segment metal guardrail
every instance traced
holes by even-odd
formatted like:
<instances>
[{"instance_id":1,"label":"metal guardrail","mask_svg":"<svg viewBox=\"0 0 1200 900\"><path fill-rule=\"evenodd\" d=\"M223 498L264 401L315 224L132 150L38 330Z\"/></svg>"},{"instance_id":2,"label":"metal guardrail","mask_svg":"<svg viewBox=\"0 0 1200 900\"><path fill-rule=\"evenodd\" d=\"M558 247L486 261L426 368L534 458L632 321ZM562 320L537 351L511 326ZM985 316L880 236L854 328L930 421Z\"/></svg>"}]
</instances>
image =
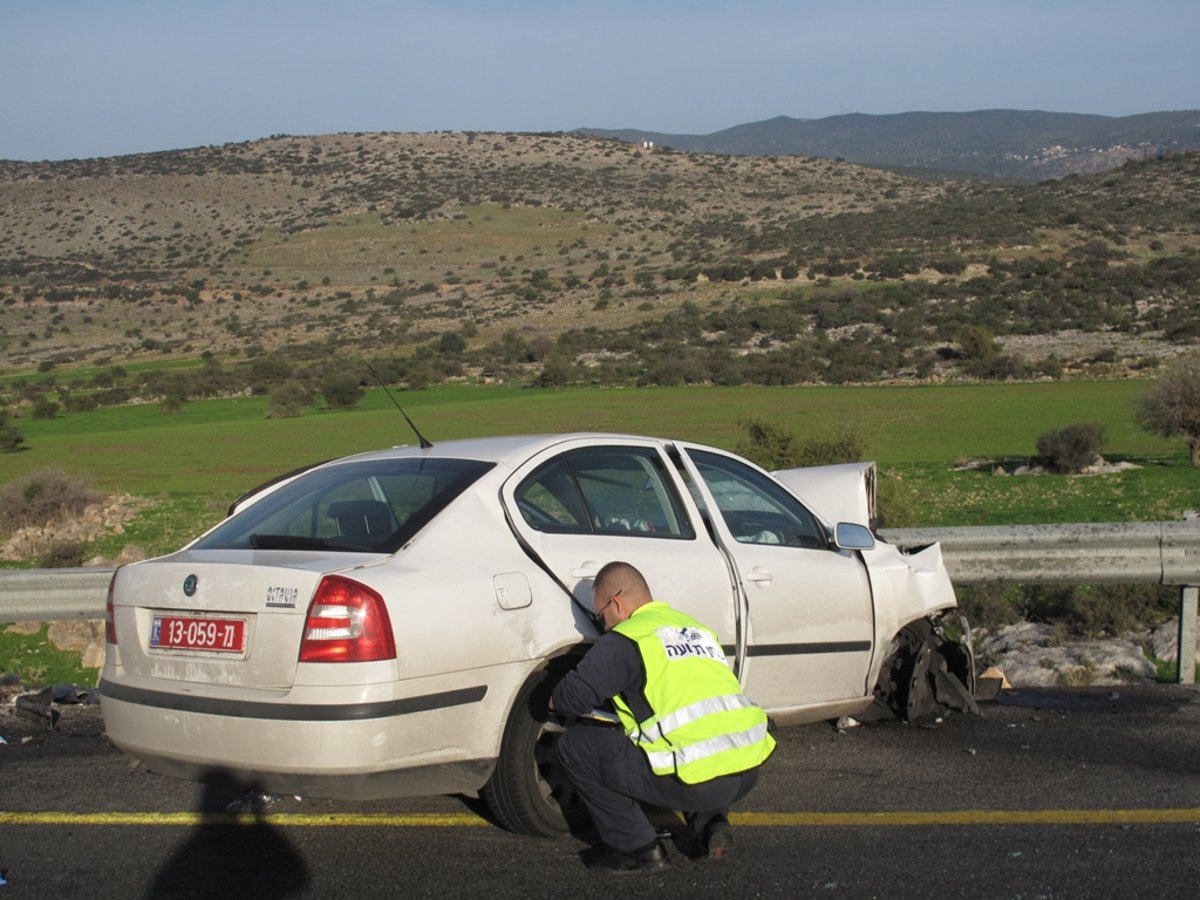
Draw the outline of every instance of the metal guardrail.
<instances>
[{"instance_id":1,"label":"metal guardrail","mask_svg":"<svg viewBox=\"0 0 1200 900\"><path fill-rule=\"evenodd\" d=\"M79 618L90 619L104 618L108 586L114 570L110 568L65 568L0 571L0 621L53 621Z\"/></svg>"},{"instance_id":2,"label":"metal guardrail","mask_svg":"<svg viewBox=\"0 0 1200 900\"><path fill-rule=\"evenodd\" d=\"M1198 587L1200 583L1200 517L1174 522L886 529L881 533L888 542L907 547L941 543L945 563L953 581L960 584L1001 583L1028 584L1088 584L1113 583L1177 585L1181 587L1179 666L1180 683L1194 683ZM76 618L103 619L107 588L113 569L84 568L0 571L0 621L47 621Z\"/></svg>"},{"instance_id":3,"label":"metal guardrail","mask_svg":"<svg viewBox=\"0 0 1200 900\"><path fill-rule=\"evenodd\" d=\"M900 546L918 546L939 542L952 579L957 583L1084 584L1117 583L1142 583L1172 585L1200 585L1200 518L1180 521L1118 524L1088 524L956 527L919 529L887 529L882 532L885 539Z\"/></svg>"},{"instance_id":4,"label":"metal guardrail","mask_svg":"<svg viewBox=\"0 0 1200 900\"><path fill-rule=\"evenodd\" d=\"M883 538L901 547L912 547L940 543L948 572L956 584L1012 583L1017 584L1091 584L1112 583L1176 585L1181 587L1177 652L1177 682L1195 684L1196 650L1200 577L1200 517L1191 514L1182 521L1118 524L1072 524L895 529L882 530Z\"/></svg>"}]
</instances>

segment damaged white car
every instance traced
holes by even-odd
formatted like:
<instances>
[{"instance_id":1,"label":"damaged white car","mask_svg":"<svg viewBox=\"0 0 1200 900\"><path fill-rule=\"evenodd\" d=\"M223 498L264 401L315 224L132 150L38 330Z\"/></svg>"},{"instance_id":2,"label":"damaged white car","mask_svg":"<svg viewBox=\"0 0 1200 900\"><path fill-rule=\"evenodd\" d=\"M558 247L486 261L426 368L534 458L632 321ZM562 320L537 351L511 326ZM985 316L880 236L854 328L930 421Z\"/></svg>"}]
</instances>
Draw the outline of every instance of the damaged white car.
<instances>
[{"instance_id":1,"label":"damaged white car","mask_svg":"<svg viewBox=\"0 0 1200 900\"><path fill-rule=\"evenodd\" d=\"M972 664L965 647L945 636L937 619L956 602L937 546L904 553L872 534L874 466L867 464L769 473L726 451L682 441L609 434L570 434L466 440L355 455L289 474L240 499L224 522L172 555L118 569L110 587L102 704L108 735L116 745L158 772L199 780L222 777L268 792L348 799L447 793L480 793L503 825L528 835L560 833L572 803L557 777L552 746L556 732L544 706L548 690L599 634L590 609L591 578L609 560L625 559L643 570L656 596L714 627L747 694L782 724L860 714L869 707L910 719L941 705L972 709Z\"/></svg>"}]
</instances>

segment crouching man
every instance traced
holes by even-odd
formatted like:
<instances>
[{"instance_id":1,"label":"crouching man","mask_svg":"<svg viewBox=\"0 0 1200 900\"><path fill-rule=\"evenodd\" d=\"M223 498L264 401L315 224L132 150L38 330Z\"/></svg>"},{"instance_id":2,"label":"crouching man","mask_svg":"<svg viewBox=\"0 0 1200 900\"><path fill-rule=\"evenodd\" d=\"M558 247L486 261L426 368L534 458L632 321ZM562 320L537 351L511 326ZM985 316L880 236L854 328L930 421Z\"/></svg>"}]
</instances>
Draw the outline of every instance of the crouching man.
<instances>
[{"instance_id":1,"label":"crouching man","mask_svg":"<svg viewBox=\"0 0 1200 900\"><path fill-rule=\"evenodd\" d=\"M592 604L605 633L554 690L550 707L562 715L584 715L611 699L624 729L572 725L559 739L557 754L603 841L580 854L588 867L622 873L656 871L670 865L668 853L638 801L686 813L688 855L720 858L727 853L732 841L727 809L754 787L760 768L775 748L764 711L745 698L714 632L688 616L654 600L642 574L629 563L613 562L603 567L594 579Z\"/></svg>"}]
</instances>

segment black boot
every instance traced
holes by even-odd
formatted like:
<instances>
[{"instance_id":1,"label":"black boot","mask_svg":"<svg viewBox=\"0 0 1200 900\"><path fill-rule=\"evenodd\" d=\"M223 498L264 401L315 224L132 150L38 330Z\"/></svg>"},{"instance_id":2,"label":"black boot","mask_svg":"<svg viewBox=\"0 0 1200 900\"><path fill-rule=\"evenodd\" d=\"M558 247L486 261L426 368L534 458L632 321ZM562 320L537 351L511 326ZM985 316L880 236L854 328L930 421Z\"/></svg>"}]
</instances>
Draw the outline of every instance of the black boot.
<instances>
[{"instance_id":1,"label":"black boot","mask_svg":"<svg viewBox=\"0 0 1200 900\"><path fill-rule=\"evenodd\" d=\"M589 869L605 870L615 874L637 874L664 870L670 866L670 858L664 845L659 839L639 850L627 852L620 851L603 844L596 845L581 852L579 857Z\"/></svg>"}]
</instances>

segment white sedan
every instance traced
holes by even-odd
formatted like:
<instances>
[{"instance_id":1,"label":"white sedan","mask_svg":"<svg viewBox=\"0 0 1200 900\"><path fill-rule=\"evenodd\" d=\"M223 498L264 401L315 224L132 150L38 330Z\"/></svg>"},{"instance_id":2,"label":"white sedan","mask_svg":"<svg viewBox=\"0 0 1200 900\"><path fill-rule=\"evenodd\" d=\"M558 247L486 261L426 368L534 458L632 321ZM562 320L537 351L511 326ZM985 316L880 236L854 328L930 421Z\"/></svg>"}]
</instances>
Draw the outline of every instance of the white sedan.
<instances>
[{"instance_id":1,"label":"white sedan","mask_svg":"<svg viewBox=\"0 0 1200 900\"><path fill-rule=\"evenodd\" d=\"M956 603L937 545L909 554L872 534L874 468L868 464L769 473L726 451L682 441L603 433L477 439L385 450L326 462L269 483L236 502L228 518L180 552L118 569L109 590L106 662L100 688L107 733L116 745L157 772L198 780L222 777L268 792L351 799L480 792L502 825L527 834L559 833L573 804L555 770L552 747L557 725L546 711L547 692L599 634L590 607L591 578L611 559L629 560L644 572L655 595L715 628L746 693L781 723L810 721L880 709L911 719L941 704L969 710L973 677L969 653L943 633L938 618Z\"/></svg>"}]
</instances>

